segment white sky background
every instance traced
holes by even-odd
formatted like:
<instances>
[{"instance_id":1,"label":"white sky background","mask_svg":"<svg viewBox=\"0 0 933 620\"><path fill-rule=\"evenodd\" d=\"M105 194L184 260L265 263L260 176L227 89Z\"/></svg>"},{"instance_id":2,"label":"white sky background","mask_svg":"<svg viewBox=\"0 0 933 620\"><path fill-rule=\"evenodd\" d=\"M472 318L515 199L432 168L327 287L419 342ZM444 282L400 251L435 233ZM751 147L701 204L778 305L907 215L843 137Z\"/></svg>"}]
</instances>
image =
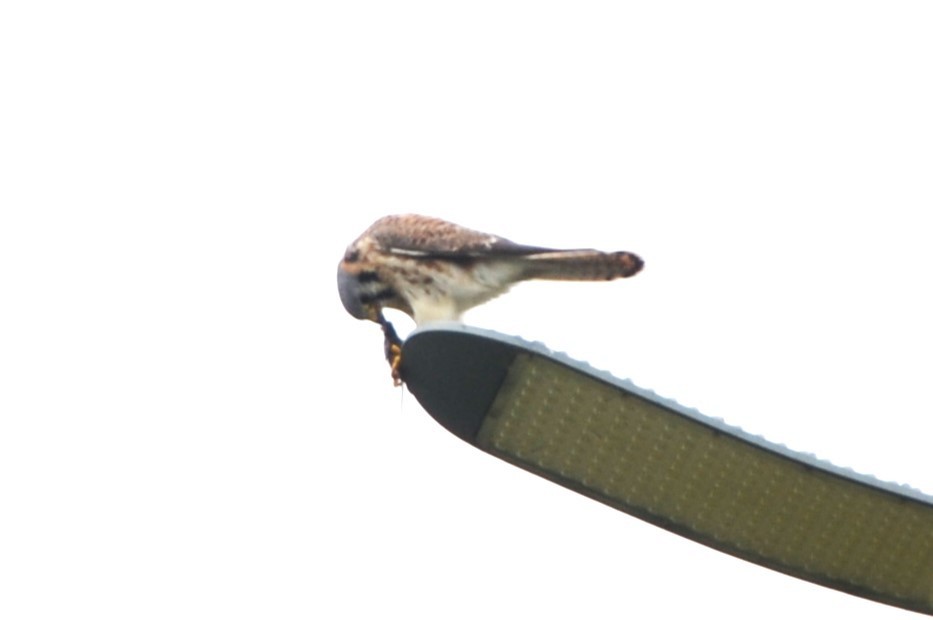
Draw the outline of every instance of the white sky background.
<instances>
[{"instance_id":1,"label":"white sky background","mask_svg":"<svg viewBox=\"0 0 933 620\"><path fill-rule=\"evenodd\" d=\"M933 10L927 2L697 2L231 3L6 3L0 11L0 295L0 618L589 617L809 617L908 618L904 612L785 577L687 541L495 460L450 436L389 380L379 329L346 316L337 298L334 269L346 245L376 217L393 212L423 212L532 244L633 250L647 261L637 279L609 284L529 284L467 316L468 323L533 339L796 450L933 493L929 383L933 347L930 218L933 201Z\"/></svg>"}]
</instances>

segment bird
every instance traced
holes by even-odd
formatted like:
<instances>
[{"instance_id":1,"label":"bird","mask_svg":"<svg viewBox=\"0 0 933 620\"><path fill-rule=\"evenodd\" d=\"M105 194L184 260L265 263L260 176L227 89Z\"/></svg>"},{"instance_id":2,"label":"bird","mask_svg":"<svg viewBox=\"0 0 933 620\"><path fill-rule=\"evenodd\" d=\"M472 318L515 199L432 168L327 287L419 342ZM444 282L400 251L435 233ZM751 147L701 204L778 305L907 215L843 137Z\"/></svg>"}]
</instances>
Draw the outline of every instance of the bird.
<instances>
[{"instance_id":1,"label":"bird","mask_svg":"<svg viewBox=\"0 0 933 620\"><path fill-rule=\"evenodd\" d=\"M376 322L382 326L386 339L386 352L396 384L400 384L401 341L381 311L386 308L399 310L412 317L417 326L440 321L459 321L464 312L503 294L515 283L533 279L583 281L600 281L631 277L643 268L644 262L638 255L627 251L606 252L590 249L557 249L520 244L499 236L474 230L435 217L413 214L386 215L376 221L348 246L338 266L337 280L340 299L347 312L354 318Z\"/></svg>"}]
</instances>

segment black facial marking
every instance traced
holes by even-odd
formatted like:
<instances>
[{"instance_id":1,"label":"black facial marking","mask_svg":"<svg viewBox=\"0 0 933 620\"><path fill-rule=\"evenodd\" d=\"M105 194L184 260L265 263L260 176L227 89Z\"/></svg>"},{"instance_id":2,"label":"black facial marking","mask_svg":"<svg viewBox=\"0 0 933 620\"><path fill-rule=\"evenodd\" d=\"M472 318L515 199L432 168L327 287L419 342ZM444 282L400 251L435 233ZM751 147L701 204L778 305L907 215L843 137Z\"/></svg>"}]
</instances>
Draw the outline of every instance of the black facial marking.
<instances>
[{"instance_id":1,"label":"black facial marking","mask_svg":"<svg viewBox=\"0 0 933 620\"><path fill-rule=\"evenodd\" d=\"M373 271L361 271L357 276L358 281L361 283L366 283L379 282L380 279L377 273Z\"/></svg>"},{"instance_id":2,"label":"black facial marking","mask_svg":"<svg viewBox=\"0 0 933 620\"><path fill-rule=\"evenodd\" d=\"M365 305L376 303L374 302L385 301L395 298L396 294L392 289L387 288L371 293L361 293L359 297L360 302Z\"/></svg>"}]
</instances>

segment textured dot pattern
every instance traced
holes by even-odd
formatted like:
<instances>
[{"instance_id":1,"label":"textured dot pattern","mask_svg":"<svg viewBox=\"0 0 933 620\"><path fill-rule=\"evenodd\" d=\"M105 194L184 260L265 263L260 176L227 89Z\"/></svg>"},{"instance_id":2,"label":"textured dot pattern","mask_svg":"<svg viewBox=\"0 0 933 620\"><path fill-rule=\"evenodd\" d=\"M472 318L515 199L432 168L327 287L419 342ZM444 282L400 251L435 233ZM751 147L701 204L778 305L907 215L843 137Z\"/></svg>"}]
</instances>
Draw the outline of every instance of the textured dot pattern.
<instances>
[{"instance_id":1,"label":"textured dot pattern","mask_svg":"<svg viewBox=\"0 0 933 620\"><path fill-rule=\"evenodd\" d=\"M641 515L695 539L759 563L847 591L919 610L933 609L933 507L800 463L641 398L573 372L538 356L521 355L515 360L478 435L478 446L634 514Z\"/></svg>"}]
</instances>

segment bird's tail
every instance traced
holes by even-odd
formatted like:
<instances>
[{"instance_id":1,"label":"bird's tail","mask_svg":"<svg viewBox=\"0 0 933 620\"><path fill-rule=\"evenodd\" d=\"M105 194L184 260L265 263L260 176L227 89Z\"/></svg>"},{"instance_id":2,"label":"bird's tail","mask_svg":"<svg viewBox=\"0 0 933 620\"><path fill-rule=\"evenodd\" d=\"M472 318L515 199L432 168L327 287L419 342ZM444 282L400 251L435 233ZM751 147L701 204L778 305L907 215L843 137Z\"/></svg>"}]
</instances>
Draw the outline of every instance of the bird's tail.
<instances>
[{"instance_id":1,"label":"bird's tail","mask_svg":"<svg viewBox=\"0 0 933 620\"><path fill-rule=\"evenodd\" d=\"M641 270L644 264L641 258L635 254L623 251L615 252L603 252L595 250L552 250L524 256L525 277L529 279L572 280L588 281L611 280L618 278L633 276Z\"/></svg>"}]
</instances>

